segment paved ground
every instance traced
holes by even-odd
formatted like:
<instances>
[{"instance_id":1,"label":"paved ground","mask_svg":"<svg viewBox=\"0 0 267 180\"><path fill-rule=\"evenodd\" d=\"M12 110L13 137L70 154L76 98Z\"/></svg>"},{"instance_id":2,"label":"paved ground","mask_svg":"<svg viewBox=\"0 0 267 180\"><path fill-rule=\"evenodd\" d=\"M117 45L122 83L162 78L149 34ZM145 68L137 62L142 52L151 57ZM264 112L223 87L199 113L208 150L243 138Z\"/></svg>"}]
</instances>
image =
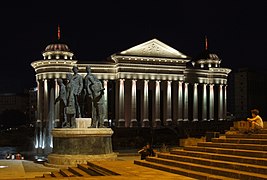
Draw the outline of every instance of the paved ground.
<instances>
[{"instance_id":1,"label":"paved ground","mask_svg":"<svg viewBox=\"0 0 267 180\"><path fill-rule=\"evenodd\" d=\"M193 180L193 178L186 177L170 173L149 168L137 165L132 162L136 159L140 159L140 157L135 155L122 155L118 157L118 161L104 161L98 162L107 168L111 168L121 175L119 176L108 176L96 177L84 178L80 177L58 178L57 179L63 179L76 180L81 179L86 180L86 179L90 180L97 179L116 180L133 179L140 180L151 179L155 180L159 179L168 180L174 179L183 180ZM0 160L0 180L6 179L10 180L10 179L14 180L29 179L37 177L35 176L40 176L45 173L49 173L52 171L56 171L59 169L44 166L44 165L25 160ZM35 178L39 180L45 180L42 178ZM46 178L49 179L55 179L57 178Z\"/></svg>"}]
</instances>

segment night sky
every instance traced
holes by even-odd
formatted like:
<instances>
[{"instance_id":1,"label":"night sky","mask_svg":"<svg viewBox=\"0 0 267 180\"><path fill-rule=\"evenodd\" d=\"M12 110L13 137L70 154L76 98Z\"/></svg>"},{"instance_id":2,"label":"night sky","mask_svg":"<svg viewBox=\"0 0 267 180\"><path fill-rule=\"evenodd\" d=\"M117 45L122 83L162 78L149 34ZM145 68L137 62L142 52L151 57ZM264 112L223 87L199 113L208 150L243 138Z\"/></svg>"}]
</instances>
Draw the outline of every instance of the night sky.
<instances>
[{"instance_id":1,"label":"night sky","mask_svg":"<svg viewBox=\"0 0 267 180\"><path fill-rule=\"evenodd\" d=\"M220 1L208 0L167 0L155 1L146 0L141 1L137 0L131 1L102 0L92 1L79 0L71 1L66 0L52 1L48 0L44 1L34 0L36 1L9 1L0 6L0 41L1 64L0 93L13 92L21 92L35 86L35 72L29 63L42 59L42 52L48 44L55 42L57 38L57 26L60 25L62 42L66 43L79 61L102 61L114 53L122 51L151 39L156 38L190 57L194 57L204 49L206 35L208 38L208 49L218 55L222 60L221 66L230 68L234 70L243 67L252 67L264 69L267 58L267 1L256 1L226 0Z\"/></svg>"}]
</instances>

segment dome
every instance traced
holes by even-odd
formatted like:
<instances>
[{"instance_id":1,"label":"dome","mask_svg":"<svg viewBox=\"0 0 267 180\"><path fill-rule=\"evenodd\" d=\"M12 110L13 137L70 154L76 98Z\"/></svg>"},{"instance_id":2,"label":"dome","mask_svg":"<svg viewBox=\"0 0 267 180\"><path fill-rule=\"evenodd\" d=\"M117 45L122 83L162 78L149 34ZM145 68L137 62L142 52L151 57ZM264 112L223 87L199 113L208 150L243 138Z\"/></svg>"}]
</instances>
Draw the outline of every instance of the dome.
<instances>
[{"instance_id":1,"label":"dome","mask_svg":"<svg viewBox=\"0 0 267 180\"><path fill-rule=\"evenodd\" d=\"M196 55L195 61L202 60L220 60L220 59L217 54L209 52L210 51L206 50L202 52L197 56Z\"/></svg>"},{"instance_id":2,"label":"dome","mask_svg":"<svg viewBox=\"0 0 267 180\"><path fill-rule=\"evenodd\" d=\"M66 60L70 60L72 59L74 54L72 53L67 45L59 42L60 43L54 43L50 44L47 46L46 47L42 54L43 54L44 59L46 60L46 59L50 60L54 59L59 60L61 59Z\"/></svg>"},{"instance_id":3,"label":"dome","mask_svg":"<svg viewBox=\"0 0 267 180\"><path fill-rule=\"evenodd\" d=\"M194 58L193 59L194 64L198 67L204 68L205 67L220 67L221 60L217 54L209 52L207 49L203 51L198 55Z\"/></svg>"},{"instance_id":4,"label":"dome","mask_svg":"<svg viewBox=\"0 0 267 180\"><path fill-rule=\"evenodd\" d=\"M50 51L68 51L69 52L70 51L69 47L65 44L52 44L48 45L45 49L45 52Z\"/></svg>"}]
</instances>

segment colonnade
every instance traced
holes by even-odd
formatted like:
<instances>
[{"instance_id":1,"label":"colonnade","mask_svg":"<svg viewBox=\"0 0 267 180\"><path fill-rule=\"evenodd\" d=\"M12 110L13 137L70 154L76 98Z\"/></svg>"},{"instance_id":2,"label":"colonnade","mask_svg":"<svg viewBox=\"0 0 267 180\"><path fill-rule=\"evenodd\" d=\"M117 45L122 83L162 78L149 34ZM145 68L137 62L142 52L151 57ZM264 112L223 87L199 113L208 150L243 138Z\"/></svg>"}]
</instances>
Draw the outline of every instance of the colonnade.
<instances>
[{"instance_id":1,"label":"colonnade","mask_svg":"<svg viewBox=\"0 0 267 180\"><path fill-rule=\"evenodd\" d=\"M123 127L134 127L138 126L145 127L156 127L160 125L168 125L186 121L203 121L224 120L226 116L227 85L223 84L191 83L182 81L156 80L118 79L120 80L115 80L118 89L116 92L115 99L108 99L108 86L110 80L102 80L105 90L104 92L106 112L105 121L108 121L108 103L115 101L117 108L114 110L117 111L115 118L116 126ZM37 95L37 123L38 133L36 133L36 148L41 148L48 145L52 147L52 138L48 133L55 127L61 116L59 104L54 104L55 99L59 93L59 87L56 79L43 79L37 81L38 90ZM131 85L130 92L125 90L125 82L129 81ZM125 102L125 97L130 95L130 102ZM137 91L139 91L141 95L137 97ZM138 100L141 104L136 104Z\"/></svg>"},{"instance_id":2,"label":"colonnade","mask_svg":"<svg viewBox=\"0 0 267 180\"><path fill-rule=\"evenodd\" d=\"M175 124L182 121L202 121L225 120L227 110L226 107L227 85L223 84L192 83L180 81L165 81L165 85L163 85L164 81L155 80L151 81L147 80L139 80L119 79L117 95L118 95L117 105L118 109L117 117L119 126L128 126L132 127L137 125L136 121L139 121L139 125L144 127L162 125ZM131 81L131 93L130 103L130 108L125 109L125 81ZM142 95L140 101L141 104L137 104L137 85L138 81L142 81L142 85L140 90ZM149 100L149 85L153 84L152 97L153 98ZM137 110L138 106L141 107L141 119L137 120ZM152 99L152 108L147 106ZM131 117L125 117L126 114L130 114ZM131 113L124 113L130 109ZM154 117L151 119L148 117Z\"/></svg>"}]
</instances>

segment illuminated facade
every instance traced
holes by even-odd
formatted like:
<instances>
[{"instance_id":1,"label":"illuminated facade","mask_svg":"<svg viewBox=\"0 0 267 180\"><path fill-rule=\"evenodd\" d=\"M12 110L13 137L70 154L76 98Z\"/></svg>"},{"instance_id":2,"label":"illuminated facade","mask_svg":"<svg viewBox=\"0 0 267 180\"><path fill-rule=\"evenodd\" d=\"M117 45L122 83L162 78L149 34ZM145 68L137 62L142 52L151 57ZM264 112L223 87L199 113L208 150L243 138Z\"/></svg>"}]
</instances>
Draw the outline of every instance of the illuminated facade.
<instances>
[{"instance_id":1,"label":"illuminated facade","mask_svg":"<svg viewBox=\"0 0 267 180\"><path fill-rule=\"evenodd\" d=\"M117 127L152 127L172 125L177 125L183 121L213 121L224 120L226 116L227 86L227 79L230 69L220 67L221 61L216 54L212 54L205 50L200 56L193 60L189 57L156 39L153 39L119 53L114 54L109 57L106 62L90 63L84 63L77 60L73 59L73 54L65 44L54 44L48 45L43 53L44 59L35 61L31 64L36 73L36 80L38 85L37 102L37 119L39 130L36 137L36 148L43 148L48 145L51 141L48 136L55 123L59 118L59 105L54 105L54 101L59 92L59 88L56 82L57 78L66 78L66 73L71 73L72 66L78 66L80 75L86 76L85 67L90 65L92 69L92 73L96 75L98 79L102 80L105 91L105 100L107 109L105 121Z\"/></svg>"}]
</instances>

